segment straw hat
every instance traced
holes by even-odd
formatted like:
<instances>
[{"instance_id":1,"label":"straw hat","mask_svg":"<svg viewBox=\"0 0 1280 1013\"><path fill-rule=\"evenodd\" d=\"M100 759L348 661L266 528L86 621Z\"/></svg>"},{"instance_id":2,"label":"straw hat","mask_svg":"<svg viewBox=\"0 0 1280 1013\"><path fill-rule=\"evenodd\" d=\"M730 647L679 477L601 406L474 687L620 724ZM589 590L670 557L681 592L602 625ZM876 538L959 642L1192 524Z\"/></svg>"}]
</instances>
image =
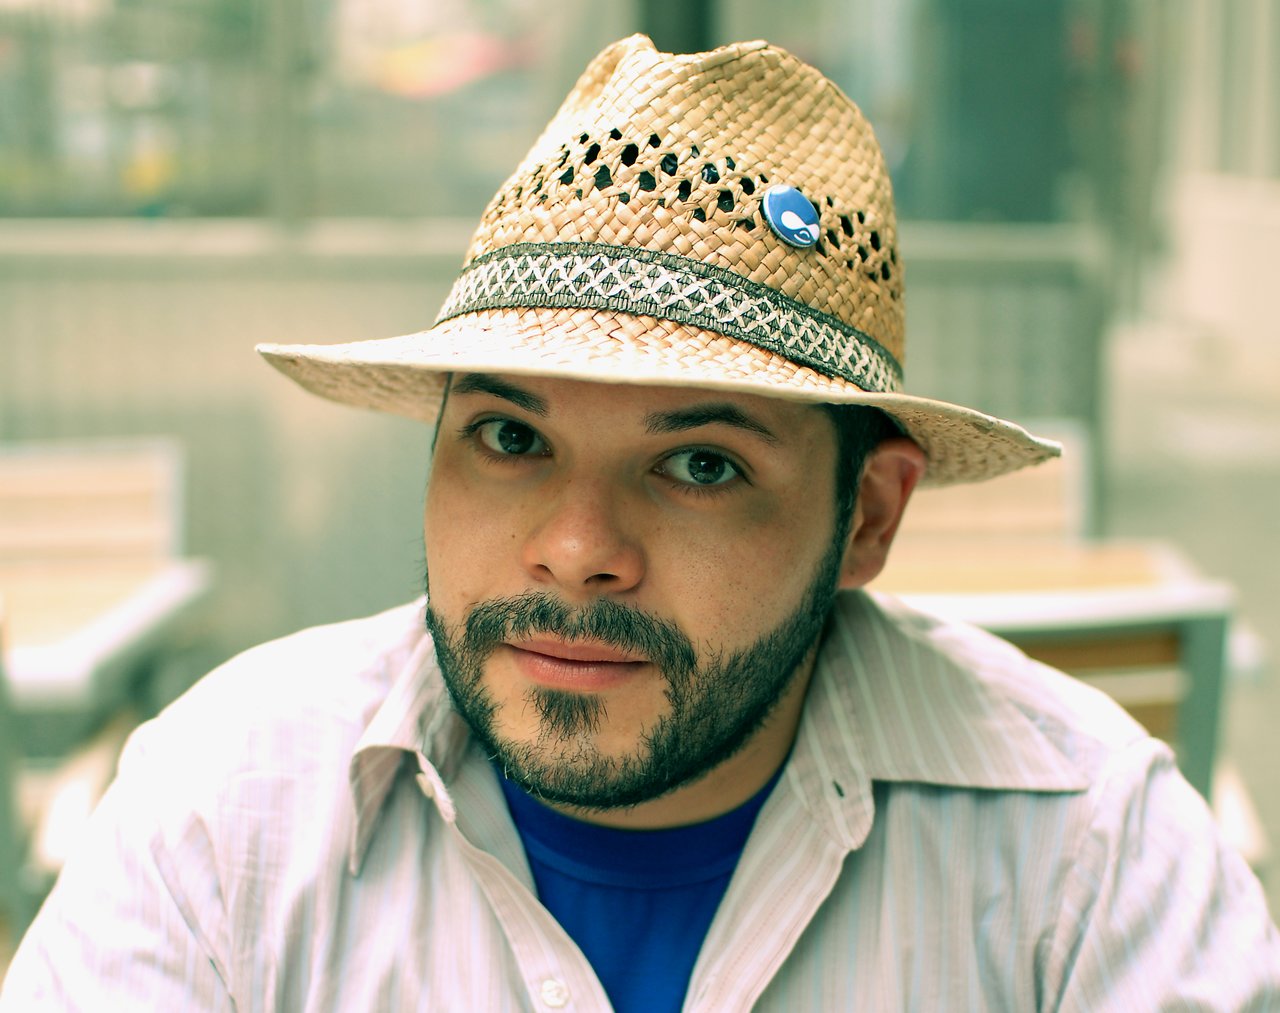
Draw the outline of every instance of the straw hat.
<instances>
[{"instance_id":1,"label":"straw hat","mask_svg":"<svg viewBox=\"0 0 1280 1013\"><path fill-rule=\"evenodd\" d=\"M697 55L661 54L641 35L614 43L594 59L534 146L485 211L458 279L431 329L408 336L333 345L260 345L269 362L308 390L334 400L434 422L446 373L457 370L542 375L604 382L700 387L808 401L874 405L895 417L928 455L927 483L941 484L989 478L1056 455L1059 447L984 413L901 392L904 339L904 281L888 174L871 128L854 104L818 71L766 42L741 43Z\"/></svg>"}]
</instances>

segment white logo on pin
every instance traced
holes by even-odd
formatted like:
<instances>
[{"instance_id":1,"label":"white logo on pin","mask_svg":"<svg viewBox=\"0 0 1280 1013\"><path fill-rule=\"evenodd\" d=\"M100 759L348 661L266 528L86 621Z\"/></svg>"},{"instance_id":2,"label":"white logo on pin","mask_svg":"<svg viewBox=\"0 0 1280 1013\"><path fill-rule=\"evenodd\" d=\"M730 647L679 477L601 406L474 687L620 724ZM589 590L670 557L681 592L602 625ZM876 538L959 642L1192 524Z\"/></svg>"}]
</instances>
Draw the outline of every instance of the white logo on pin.
<instances>
[{"instance_id":1,"label":"white logo on pin","mask_svg":"<svg viewBox=\"0 0 1280 1013\"><path fill-rule=\"evenodd\" d=\"M802 249L814 247L820 236L820 230L818 214L812 203L796 188L784 185L775 185L764 194L762 209L766 221L774 233L787 244Z\"/></svg>"}]
</instances>

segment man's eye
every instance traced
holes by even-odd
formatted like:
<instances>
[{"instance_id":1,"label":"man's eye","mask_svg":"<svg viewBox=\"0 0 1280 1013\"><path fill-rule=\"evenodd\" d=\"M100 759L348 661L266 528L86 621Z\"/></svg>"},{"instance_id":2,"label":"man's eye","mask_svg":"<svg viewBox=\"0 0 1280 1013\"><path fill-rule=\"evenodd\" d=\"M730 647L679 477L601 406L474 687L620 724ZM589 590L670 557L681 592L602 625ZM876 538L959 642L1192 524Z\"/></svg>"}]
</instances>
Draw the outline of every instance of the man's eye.
<instances>
[{"instance_id":1,"label":"man's eye","mask_svg":"<svg viewBox=\"0 0 1280 1013\"><path fill-rule=\"evenodd\" d=\"M739 472L735 465L724 456L709 450L695 449L676 453L665 459L662 464L662 472L676 481L697 486L714 486L724 484L739 476Z\"/></svg>"},{"instance_id":2,"label":"man's eye","mask_svg":"<svg viewBox=\"0 0 1280 1013\"><path fill-rule=\"evenodd\" d=\"M547 449L545 442L535 430L528 426L510 419L495 419L480 424L475 430L482 445L493 453L506 456L537 455L545 454Z\"/></svg>"}]
</instances>

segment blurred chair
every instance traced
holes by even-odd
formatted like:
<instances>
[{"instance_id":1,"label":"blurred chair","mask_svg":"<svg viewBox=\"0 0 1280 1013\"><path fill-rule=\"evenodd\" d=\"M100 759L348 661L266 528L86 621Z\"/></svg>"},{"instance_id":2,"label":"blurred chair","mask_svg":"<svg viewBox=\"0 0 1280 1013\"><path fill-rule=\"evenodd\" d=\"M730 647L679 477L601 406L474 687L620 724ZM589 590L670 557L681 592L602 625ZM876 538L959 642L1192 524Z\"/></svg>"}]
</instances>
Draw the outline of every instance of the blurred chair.
<instances>
[{"instance_id":1,"label":"blurred chair","mask_svg":"<svg viewBox=\"0 0 1280 1013\"><path fill-rule=\"evenodd\" d=\"M182 454L172 441L98 441L50 442L0 446L0 597L5 607L0 670L0 910L10 939L16 941L57 874L114 773L120 749L145 707L148 679L181 642L183 622L210 589L210 568L204 561L182 558Z\"/></svg>"},{"instance_id":2,"label":"blurred chair","mask_svg":"<svg viewBox=\"0 0 1280 1013\"><path fill-rule=\"evenodd\" d=\"M96 734L67 757L55 762L25 760L17 750L19 717L12 709L2 655L0 650L0 978L6 954L11 954L80 835L91 813L114 776L119 753L129 732L137 724L130 713L118 713ZM5 619L4 604L0 598L0 649L4 642Z\"/></svg>"},{"instance_id":3,"label":"blurred chair","mask_svg":"<svg viewBox=\"0 0 1280 1013\"><path fill-rule=\"evenodd\" d=\"M207 561L182 558L182 454L174 442L159 440L35 442L0 447L0 592L8 601L9 641L6 657L12 709L21 716L18 733L25 755L66 756L139 699L155 669L178 645L184 624L212 585Z\"/></svg>"}]
</instances>

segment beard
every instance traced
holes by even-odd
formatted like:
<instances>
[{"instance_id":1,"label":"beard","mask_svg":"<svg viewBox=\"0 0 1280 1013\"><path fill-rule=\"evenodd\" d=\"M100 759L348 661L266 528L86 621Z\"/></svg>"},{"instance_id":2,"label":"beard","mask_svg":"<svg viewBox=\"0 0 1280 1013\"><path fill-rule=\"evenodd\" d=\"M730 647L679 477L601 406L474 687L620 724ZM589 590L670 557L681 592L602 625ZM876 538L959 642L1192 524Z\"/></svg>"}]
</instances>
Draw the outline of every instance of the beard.
<instances>
[{"instance_id":1,"label":"beard","mask_svg":"<svg viewBox=\"0 0 1280 1013\"><path fill-rule=\"evenodd\" d=\"M693 781L735 755L761 727L816 648L835 596L842 553L842 539L829 549L797 606L781 623L747 647L730 654L710 649L701 658L689 638L672 622L604 597L573 609L549 593L535 592L483 602L471 608L461 624L452 627L428 604L425 620L433 639L442 676L454 704L477 740L510 780L545 801L589 809L615 809L644 803ZM536 634L548 634L570 642L586 638L644 656L661 673L668 709L640 734L633 752L619 756L602 754L595 743L595 733L608 718L606 702L599 694L530 687L524 697L539 719L537 736L527 743L503 738L496 730L497 703L483 685L484 665L499 645Z\"/></svg>"}]
</instances>

